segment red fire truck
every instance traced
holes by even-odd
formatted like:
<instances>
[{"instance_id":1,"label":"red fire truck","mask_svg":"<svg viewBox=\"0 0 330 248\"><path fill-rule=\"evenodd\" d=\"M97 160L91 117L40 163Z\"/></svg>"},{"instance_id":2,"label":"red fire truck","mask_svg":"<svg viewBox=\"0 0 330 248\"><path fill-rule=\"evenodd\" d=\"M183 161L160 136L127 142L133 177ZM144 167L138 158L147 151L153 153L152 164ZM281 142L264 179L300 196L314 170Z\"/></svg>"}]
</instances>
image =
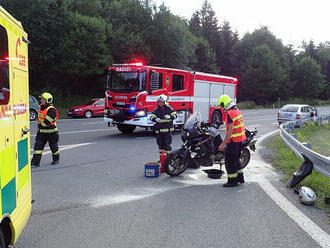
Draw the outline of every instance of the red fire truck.
<instances>
[{"instance_id":1,"label":"red fire truck","mask_svg":"<svg viewBox=\"0 0 330 248\"><path fill-rule=\"evenodd\" d=\"M133 63L129 64L117 64L107 69L107 86L105 100L105 113L104 120L110 125L116 125L119 130L124 133L130 133L134 131L136 127L152 128L154 124L150 119L150 114L157 106L157 99L159 95L164 94L168 96L169 104L177 111L178 117L174 122L175 127L181 127L189 115L195 111L199 111L203 120L213 122L222 120L222 116L221 112L216 106L218 97L223 94L228 94L236 103L237 93L237 85L238 81L236 78L212 74L151 66L146 66L141 63Z\"/></svg>"}]
</instances>

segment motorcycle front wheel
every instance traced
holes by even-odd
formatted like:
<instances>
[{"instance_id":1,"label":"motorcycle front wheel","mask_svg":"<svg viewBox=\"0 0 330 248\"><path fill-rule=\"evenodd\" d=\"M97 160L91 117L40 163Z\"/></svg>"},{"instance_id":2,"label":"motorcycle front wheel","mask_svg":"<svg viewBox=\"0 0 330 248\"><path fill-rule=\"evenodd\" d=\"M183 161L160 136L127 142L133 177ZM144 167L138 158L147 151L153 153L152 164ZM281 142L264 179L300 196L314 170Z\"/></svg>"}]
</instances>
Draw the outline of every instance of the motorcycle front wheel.
<instances>
[{"instance_id":1,"label":"motorcycle front wheel","mask_svg":"<svg viewBox=\"0 0 330 248\"><path fill-rule=\"evenodd\" d=\"M245 147L245 148L242 149L241 152L239 160L241 164L241 167L242 169L245 168L248 164L250 160L251 156L249 149Z\"/></svg>"},{"instance_id":2,"label":"motorcycle front wheel","mask_svg":"<svg viewBox=\"0 0 330 248\"><path fill-rule=\"evenodd\" d=\"M165 161L164 168L166 173L171 176L177 176L184 172L188 166L188 161L184 156L183 158L180 154L174 153L172 153L168 155Z\"/></svg>"}]
</instances>

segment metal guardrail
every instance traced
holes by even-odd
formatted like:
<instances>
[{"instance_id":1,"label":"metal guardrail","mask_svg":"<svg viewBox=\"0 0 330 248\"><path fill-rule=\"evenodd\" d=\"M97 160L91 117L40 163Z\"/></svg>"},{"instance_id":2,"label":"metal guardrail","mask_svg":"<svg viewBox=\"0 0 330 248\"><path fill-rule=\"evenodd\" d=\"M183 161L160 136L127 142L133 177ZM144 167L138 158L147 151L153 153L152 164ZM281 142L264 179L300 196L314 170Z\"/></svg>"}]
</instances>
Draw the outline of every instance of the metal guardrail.
<instances>
[{"instance_id":1,"label":"metal guardrail","mask_svg":"<svg viewBox=\"0 0 330 248\"><path fill-rule=\"evenodd\" d=\"M317 153L309 148L308 148L306 143L300 143L295 137L292 133L295 128L301 128L305 124L309 122L316 122L320 125L325 124L330 124L330 115L324 115L316 118L312 118L304 120L299 120L285 123L280 125L280 134L283 140L295 154L303 160L303 163L300 169L301 172L303 165L310 166L317 171L322 174L330 178L330 158ZM300 174L297 171L296 174ZM309 175L310 173L306 175L305 176Z\"/></svg>"}]
</instances>

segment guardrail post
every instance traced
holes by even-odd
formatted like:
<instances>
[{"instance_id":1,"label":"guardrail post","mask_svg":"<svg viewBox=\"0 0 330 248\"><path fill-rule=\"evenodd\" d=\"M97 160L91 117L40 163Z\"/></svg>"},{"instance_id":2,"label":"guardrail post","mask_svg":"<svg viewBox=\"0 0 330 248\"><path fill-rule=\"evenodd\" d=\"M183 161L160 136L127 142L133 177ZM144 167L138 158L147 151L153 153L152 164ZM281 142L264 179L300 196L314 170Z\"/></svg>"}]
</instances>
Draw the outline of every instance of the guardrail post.
<instances>
[{"instance_id":1,"label":"guardrail post","mask_svg":"<svg viewBox=\"0 0 330 248\"><path fill-rule=\"evenodd\" d=\"M298 120L297 123L297 124L300 130L302 128L303 124L302 120Z\"/></svg>"},{"instance_id":2,"label":"guardrail post","mask_svg":"<svg viewBox=\"0 0 330 248\"><path fill-rule=\"evenodd\" d=\"M289 183L289 187L292 188L293 188L302 181L309 175L312 173L313 167L313 163L306 157L302 154L304 160L302 164L296 172L294 172L293 176L290 182Z\"/></svg>"}]
</instances>

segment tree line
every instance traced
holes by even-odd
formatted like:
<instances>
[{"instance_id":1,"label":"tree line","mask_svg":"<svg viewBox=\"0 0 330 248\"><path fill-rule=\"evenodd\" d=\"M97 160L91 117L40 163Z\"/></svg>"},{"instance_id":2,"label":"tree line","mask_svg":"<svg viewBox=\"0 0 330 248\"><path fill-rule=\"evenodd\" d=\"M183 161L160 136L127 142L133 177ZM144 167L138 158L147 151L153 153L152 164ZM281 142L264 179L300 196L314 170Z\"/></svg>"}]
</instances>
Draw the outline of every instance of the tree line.
<instances>
[{"instance_id":1,"label":"tree line","mask_svg":"<svg viewBox=\"0 0 330 248\"><path fill-rule=\"evenodd\" d=\"M240 101L254 101L258 104L274 103L278 98L285 99L292 97L330 99L329 77L330 63L330 42L326 41L316 45L312 40L308 42L303 41L299 52L291 45L285 45L266 27L257 28L251 33L246 33L240 38L227 21L219 21L210 3L205 0L200 9L195 11L189 20L175 15L164 4L157 6L150 0L0 0L0 4L16 18L21 21L29 36L31 43L29 50L30 82L32 90L52 89L64 95L84 95L102 93L105 87L104 69L113 63L123 63L139 59L144 60L147 64L212 73L238 77L240 81L238 93Z\"/></svg>"}]
</instances>

